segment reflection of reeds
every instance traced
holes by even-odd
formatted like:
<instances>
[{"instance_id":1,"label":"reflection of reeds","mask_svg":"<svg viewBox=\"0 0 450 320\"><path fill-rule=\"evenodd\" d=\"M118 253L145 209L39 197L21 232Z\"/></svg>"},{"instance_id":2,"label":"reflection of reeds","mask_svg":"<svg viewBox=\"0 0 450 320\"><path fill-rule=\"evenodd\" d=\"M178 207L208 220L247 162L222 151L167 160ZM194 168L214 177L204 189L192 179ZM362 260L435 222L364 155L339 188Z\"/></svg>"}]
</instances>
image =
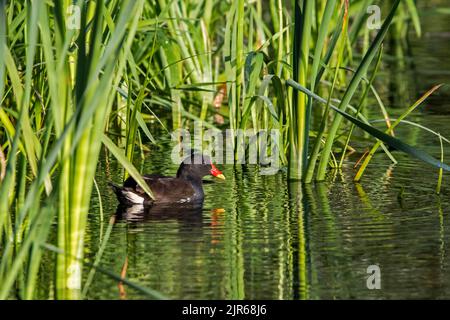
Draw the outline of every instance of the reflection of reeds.
<instances>
[{"instance_id":1,"label":"reflection of reeds","mask_svg":"<svg viewBox=\"0 0 450 320\"><path fill-rule=\"evenodd\" d=\"M440 263L441 269L444 269L445 257L445 252L446 254L445 247L445 237L444 218L444 214L441 201L440 197L437 201L438 210L439 218L439 235L440 245L439 249L440 253Z\"/></svg>"},{"instance_id":2,"label":"reflection of reeds","mask_svg":"<svg viewBox=\"0 0 450 320\"><path fill-rule=\"evenodd\" d=\"M100 262L102 258L103 253L106 247L114 225L116 221L116 216L114 215L110 218L109 223L105 235L101 242L94 261L93 266L90 271L88 275L83 288L82 295L84 297L86 297L87 293L96 273L96 267L98 267ZM125 278L125 274L121 273L121 278ZM123 282L119 282L122 286L123 288ZM127 259L126 262L127 264Z\"/></svg>"},{"instance_id":3,"label":"reflection of reeds","mask_svg":"<svg viewBox=\"0 0 450 320\"><path fill-rule=\"evenodd\" d=\"M290 208L296 223L297 233L297 243L294 244L296 251L297 258L294 262L297 266L293 268L299 273L293 276L297 279L296 286L293 288L298 290L298 292L294 292L294 297L304 300L309 298L309 286L307 256L309 252L308 251L307 238L305 234L305 217L309 214L306 210L310 209L306 199L304 196L301 184L293 182L289 184L289 194L291 201L291 207Z\"/></svg>"},{"instance_id":4,"label":"reflection of reeds","mask_svg":"<svg viewBox=\"0 0 450 320\"><path fill-rule=\"evenodd\" d=\"M233 204L233 210L229 216L227 214L226 225L226 232L225 239L227 259L230 263L229 268L227 271L229 279L228 279L227 284L229 296L226 298L241 300L245 298L245 282L244 277L245 273L244 256L245 254L243 246L241 207L239 202ZM233 198L240 199L237 201L245 201L245 197L238 196L239 190L242 190L242 179L237 175L241 174L237 171L233 180Z\"/></svg>"},{"instance_id":5,"label":"reflection of reeds","mask_svg":"<svg viewBox=\"0 0 450 320\"><path fill-rule=\"evenodd\" d=\"M279 154L282 163L289 166L289 177L310 182L314 176L323 180L342 130L350 127L341 125L342 116L337 115L329 127L330 110L315 108L312 97L285 85L291 77L300 85L327 97L328 104L340 94L342 88L347 88L339 106L342 111L347 108L381 43L393 17L398 0L373 43L369 43L368 31L364 29L364 10L352 11L348 1L295 1L293 10L281 0L257 1L189 1L74 1L75 7L80 9L80 25L74 29L67 26L70 1L0 1L0 178L0 298L10 297L12 287L17 287L18 297L30 299L35 297L36 281L42 254L41 247L48 241L52 223L56 222L54 242L58 247L55 272L56 298L81 298L84 239L91 197L101 144L105 145L126 169L125 177L129 174L147 189L133 163L136 149L146 151L145 141L157 144L152 124L165 130L188 127L195 119L213 128L214 116L220 113L224 123L232 129L276 129L280 131ZM231 214L226 215L227 232L228 251L232 267L230 276L231 296L244 299L245 261L242 246L242 223L238 214L243 203L238 203ZM361 36L365 37L367 51L348 84L348 73L340 68L354 63L353 55L360 53L356 43ZM298 247L305 248L305 224L300 200L298 204ZM280 287L292 280L291 270L285 270L283 264L293 259L290 255L280 257ZM413 2L408 0L402 16L412 16L416 31L420 27ZM307 297L306 273L300 276L303 297ZM305 252L301 248L298 263L305 273ZM308 148L311 132L317 132L312 154ZM281 241L287 248L294 237L293 233ZM357 22L347 33L347 23L351 17ZM333 81L332 90L322 84ZM270 19L266 19L265 5L270 12ZM258 210L253 210L254 218L258 217ZM106 245L106 233L101 244Z\"/></svg>"}]
</instances>

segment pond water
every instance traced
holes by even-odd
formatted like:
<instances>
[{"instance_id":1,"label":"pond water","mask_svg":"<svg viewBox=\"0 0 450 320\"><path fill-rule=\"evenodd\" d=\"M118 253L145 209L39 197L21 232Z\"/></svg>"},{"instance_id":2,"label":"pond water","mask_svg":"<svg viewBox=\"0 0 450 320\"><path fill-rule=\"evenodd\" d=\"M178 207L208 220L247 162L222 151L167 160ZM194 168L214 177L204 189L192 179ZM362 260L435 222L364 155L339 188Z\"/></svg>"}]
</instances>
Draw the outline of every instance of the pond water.
<instances>
[{"instance_id":1,"label":"pond water","mask_svg":"<svg viewBox=\"0 0 450 320\"><path fill-rule=\"evenodd\" d=\"M103 219L101 219L99 198L94 192L86 240L86 256L92 263L102 244L104 249L99 266L120 275L126 261L126 276L130 281L158 291L170 298L185 299L243 299L450 298L450 256L447 252L450 241L450 176L445 174L441 196L435 195L438 174L437 170L397 152L392 153L400 163L393 166L382 152L375 156L360 184L353 183L354 163L369 144L355 145L359 153L347 159L343 172L327 182L303 187L286 179L286 175L261 176L257 168L252 166L240 167L222 166L227 181L215 181L205 184L206 201L200 211L183 211L142 216L117 217L108 239L108 221L117 211L117 200L107 184L108 180L120 181L121 167L111 159L103 159L98 169L97 180L102 197ZM450 82L450 22L447 14L437 18L433 8L422 8L424 35L420 40L411 35L411 44L401 64L395 57L387 57L384 72L379 75L377 85L393 118L436 83ZM421 110L408 119L429 127L450 138L450 91L447 86L430 99ZM121 286L109 276L97 271L87 292L87 299L148 299L145 293L127 286ZM415 127L401 125L396 132L398 136L438 157L441 151L438 138ZM169 161L169 146L150 152L141 171L174 175L178 167ZM381 276L381 290L369 290L366 283L370 265L379 265ZM446 149L446 159L450 159L450 148ZM88 278L89 270L86 266L84 276Z\"/></svg>"}]
</instances>

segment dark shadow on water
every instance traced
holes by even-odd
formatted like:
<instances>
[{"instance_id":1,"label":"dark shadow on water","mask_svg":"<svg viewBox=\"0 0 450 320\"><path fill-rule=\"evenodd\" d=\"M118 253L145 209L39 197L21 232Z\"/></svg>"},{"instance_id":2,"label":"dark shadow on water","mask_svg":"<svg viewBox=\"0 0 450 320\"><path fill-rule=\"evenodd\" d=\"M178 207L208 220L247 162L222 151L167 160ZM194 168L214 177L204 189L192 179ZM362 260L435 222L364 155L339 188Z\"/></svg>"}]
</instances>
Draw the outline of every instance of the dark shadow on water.
<instances>
[{"instance_id":1,"label":"dark shadow on water","mask_svg":"<svg viewBox=\"0 0 450 320\"><path fill-rule=\"evenodd\" d=\"M169 205L162 205L144 206L140 205L130 206L119 205L116 210L116 214L118 221L135 222L147 222L156 221L177 220L186 224L201 225L202 221L202 215L203 203L195 203L197 204Z\"/></svg>"}]
</instances>

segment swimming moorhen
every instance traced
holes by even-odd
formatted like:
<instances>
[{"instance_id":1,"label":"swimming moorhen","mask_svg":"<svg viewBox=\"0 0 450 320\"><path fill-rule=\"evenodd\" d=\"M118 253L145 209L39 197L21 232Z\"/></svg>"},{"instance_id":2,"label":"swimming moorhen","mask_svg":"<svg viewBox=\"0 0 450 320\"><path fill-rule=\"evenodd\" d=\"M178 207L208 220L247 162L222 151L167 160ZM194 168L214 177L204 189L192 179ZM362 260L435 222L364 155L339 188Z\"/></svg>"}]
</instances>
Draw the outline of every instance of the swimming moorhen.
<instances>
[{"instance_id":1,"label":"swimming moorhen","mask_svg":"<svg viewBox=\"0 0 450 320\"><path fill-rule=\"evenodd\" d=\"M142 176L148 185L153 193L154 199L150 198L131 176L124 183L123 187L111 184L115 192L120 203L124 205L134 205L138 204L142 205L163 204L197 203L203 201L204 195L202 184L202 178L208 174L220 179L225 179L224 175L212 163L210 157L197 153L191 153L191 155L184 159L178 169L176 177L171 177L154 174Z\"/></svg>"}]
</instances>

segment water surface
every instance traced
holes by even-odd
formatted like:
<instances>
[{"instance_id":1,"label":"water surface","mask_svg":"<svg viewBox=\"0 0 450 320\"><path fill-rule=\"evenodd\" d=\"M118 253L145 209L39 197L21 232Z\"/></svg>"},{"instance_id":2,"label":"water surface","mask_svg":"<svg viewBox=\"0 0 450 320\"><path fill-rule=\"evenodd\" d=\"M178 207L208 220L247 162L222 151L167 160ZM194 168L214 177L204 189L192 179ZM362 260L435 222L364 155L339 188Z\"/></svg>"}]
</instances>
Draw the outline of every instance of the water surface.
<instances>
[{"instance_id":1,"label":"water surface","mask_svg":"<svg viewBox=\"0 0 450 320\"><path fill-rule=\"evenodd\" d=\"M108 241L104 243L110 218L117 212L117 200L106 184L108 180L119 181L122 171L116 162L104 156L98 170L97 180L102 194L103 221L100 214L98 197L94 193L86 241L86 255L92 262L102 243L106 246L99 266L119 274L127 258L127 277L139 285L157 290L171 298L186 299L309 299L450 298L450 257L447 253L450 233L449 204L449 175L445 175L441 196L435 196L438 171L395 151L399 165L392 165L384 154L376 154L360 185L351 181L355 173L353 166L360 155L370 144L362 142L353 146L359 151L347 160L343 171L330 178L328 182L304 187L287 181L285 173L269 176L261 176L256 166L236 167L222 166L227 180L205 184L206 199L202 210L171 212L142 216L117 217ZM405 61L394 55L388 59L376 84L393 117L435 84L450 81L449 37L450 21L446 15L437 16L431 5L422 9L424 36L419 40L412 36L409 48L403 51ZM450 91L448 86L431 98L424 108L409 118L450 138ZM144 293L126 286L122 288L108 276L96 271L87 295L88 299L148 299ZM439 158L440 152L439 139L416 128L402 125L397 131L398 136ZM169 147L152 150L143 165L142 171L174 175L177 167L168 160ZM367 269L371 265L379 265L381 272L381 290L369 290L366 285ZM450 160L450 151L445 151L446 158Z\"/></svg>"}]
</instances>

